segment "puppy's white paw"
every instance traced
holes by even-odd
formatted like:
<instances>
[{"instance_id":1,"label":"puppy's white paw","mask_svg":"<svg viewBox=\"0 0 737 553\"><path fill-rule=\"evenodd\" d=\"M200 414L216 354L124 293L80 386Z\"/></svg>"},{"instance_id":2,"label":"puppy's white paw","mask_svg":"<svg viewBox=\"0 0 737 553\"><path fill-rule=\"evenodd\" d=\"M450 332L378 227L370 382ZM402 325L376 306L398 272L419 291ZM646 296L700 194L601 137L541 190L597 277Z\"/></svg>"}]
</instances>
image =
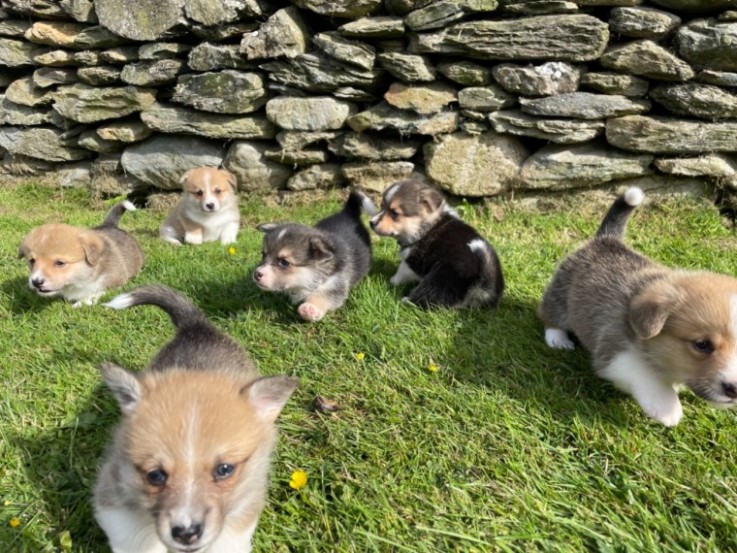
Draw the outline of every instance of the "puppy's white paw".
<instances>
[{"instance_id":1,"label":"puppy's white paw","mask_svg":"<svg viewBox=\"0 0 737 553\"><path fill-rule=\"evenodd\" d=\"M196 245L201 245L203 242L203 238L202 234L197 233L199 234L185 234L184 241L189 244Z\"/></svg>"},{"instance_id":2,"label":"puppy's white paw","mask_svg":"<svg viewBox=\"0 0 737 553\"><path fill-rule=\"evenodd\" d=\"M408 304L413 305L409 296L403 296L400 301L404 304Z\"/></svg>"},{"instance_id":3,"label":"puppy's white paw","mask_svg":"<svg viewBox=\"0 0 737 553\"><path fill-rule=\"evenodd\" d=\"M680 421L683 415L683 409L680 401L674 391L673 394L658 395L643 401L640 404L644 412L651 418L668 427L676 426Z\"/></svg>"},{"instance_id":4,"label":"puppy's white paw","mask_svg":"<svg viewBox=\"0 0 737 553\"><path fill-rule=\"evenodd\" d=\"M390 278L389 282L394 286L398 286L402 284L403 280L401 276L398 273L396 274Z\"/></svg>"},{"instance_id":5,"label":"puppy's white paw","mask_svg":"<svg viewBox=\"0 0 737 553\"><path fill-rule=\"evenodd\" d=\"M549 348L573 350L575 348L575 344L569 337L566 331L558 328L547 328L545 331L545 341Z\"/></svg>"},{"instance_id":6,"label":"puppy's white paw","mask_svg":"<svg viewBox=\"0 0 737 553\"><path fill-rule=\"evenodd\" d=\"M298 308L298 313L304 320L311 321L317 321L321 320L325 316L325 312L313 304L306 302L301 304Z\"/></svg>"}]
</instances>

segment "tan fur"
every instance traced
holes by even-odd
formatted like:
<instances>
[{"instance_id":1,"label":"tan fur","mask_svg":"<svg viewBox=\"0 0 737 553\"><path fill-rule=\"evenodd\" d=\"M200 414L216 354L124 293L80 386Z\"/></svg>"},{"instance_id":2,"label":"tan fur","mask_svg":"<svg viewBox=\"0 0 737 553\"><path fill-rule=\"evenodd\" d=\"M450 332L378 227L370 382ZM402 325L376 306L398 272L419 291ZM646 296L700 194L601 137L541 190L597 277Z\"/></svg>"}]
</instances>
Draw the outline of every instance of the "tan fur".
<instances>
[{"instance_id":1,"label":"tan fur","mask_svg":"<svg viewBox=\"0 0 737 553\"><path fill-rule=\"evenodd\" d=\"M183 192L180 200L170 213L160 229L160 238L175 244L187 243L194 244L218 240L225 244L235 242L240 222L240 214L238 206L237 181L236 176L226 170L207 167L199 167L185 172L180 179Z\"/></svg>"},{"instance_id":2,"label":"tan fur","mask_svg":"<svg viewBox=\"0 0 737 553\"><path fill-rule=\"evenodd\" d=\"M63 224L46 224L31 231L23 238L19 250L19 256L27 260L29 267L29 287L44 297L62 296L78 305L94 303L107 289L121 286L140 271L144 261L144 255L135 240L123 231L107 229L101 230L80 228ZM38 288L32 282L43 279L43 286Z\"/></svg>"}]
</instances>

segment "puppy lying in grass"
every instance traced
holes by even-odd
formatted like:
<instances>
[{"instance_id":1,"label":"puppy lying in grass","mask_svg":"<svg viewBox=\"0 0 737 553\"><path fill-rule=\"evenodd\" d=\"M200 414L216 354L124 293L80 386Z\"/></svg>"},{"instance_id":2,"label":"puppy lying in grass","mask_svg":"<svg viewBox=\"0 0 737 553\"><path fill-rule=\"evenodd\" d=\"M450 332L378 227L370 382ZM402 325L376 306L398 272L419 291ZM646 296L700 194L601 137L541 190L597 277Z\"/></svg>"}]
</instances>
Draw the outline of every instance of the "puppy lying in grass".
<instances>
[{"instance_id":1,"label":"puppy lying in grass","mask_svg":"<svg viewBox=\"0 0 737 553\"><path fill-rule=\"evenodd\" d=\"M158 306L170 316L177 330L175 338L160 350L144 373L134 373L111 363L101 366L102 376L121 408L123 419L106 454L94 490L94 511L96 519L105 532L114 553L159 553L174 552L241 553L251 551L251 539L265 502L270 460L277 436L275 421L297 384L297 379L283 376L260 377L250 360L236 342L216 329L196 306L176 292L163 286L146 286L117 297L105 305L118 309L147 304Z\"/></svg>"},{"instance_id":2,"label":"puppy lying in grass","mask_svg":"<svg viewBox=\"0 0 737 553\"><path fill-rule=\"evenodd\" d=\"M122 213L135 210L135 206L128 200L113 206L102 224L91 229L81 228L63 224L46 224L33 229L23 238L19 248L19 258L27 260L30 273L28 280L29 287L42 297L60 296L73 303L74 307L95 304L107 289L121 286L140 271L144 262L144 255L136 239L118 227Z\"/></svg>"},{"instance_id":3,"label":"puppy lying in grass","mask_svg":"<svg viewBox=\"0 0 737 553\"><path fill-rule=\"evenodd\" d=\"M352 191L341 211L322 220L312 227L294 223L276 223L262 224L256 227L264 233L262 261L253 272L253 281L263 290L287 293L294 303L299 303L298 314L307 321L317 321L323 318L327 312L338 309L346 300L350 291L369 271L371 259L371 246L368 231L361 221L361 212L374 213L375 207L368 197L357 191Z\"/></svg>"},{"instance_id":4,"label":"puppy lying in grass","mask_svg":"<svg viewBox=\"0 0 737 553\"><path fill-rule=\"evenodd\" d=\"M183 243L194 244L218 240L225 245L236 241L240 223L240 214L238 206L237 181L236 176L226 170L207 167L199 167L185 172L180 179L183 190L182 197L160 228L159 237L178 246Z\"/></svg>"},{"instance_id":5,"label":"puppy lying in grass","mask_svg":"<svg viewBox=\"0 0 737 553\"><path fill-rule=\"evenodd\" d=\"M501 266L495 251L488 242L472 227L459 219L457 214L448 204L440 191L423 183L409 180L393 184L383 194L381 210L371 218L370 225L378 235L393 237L399 242L401 262L390 282L396 286L409 282L419 283L405 300L423 307L494 307L498 305L504 289L504 281Z\"/></svg>"},{"instance_id":6,"label":"puppy lying in grass","mask_svg":"<svg viewBox=\"0 0 737 553\"><path fill-rule=\"evenodd\" d=\"M594 238L563 261L546 290L539 308L539 314L544 323L546 343L553 348L573 349L574 345L567 332L572 332L592 355L594 369L598 375L633 396L647 415L666 426L675 426L680 420L683 413L677 389L684 384L700 397L719 407L732 407L737 401L737 278L703 271L688 271L663 267L629 248L621 241L630 214L643 199L643 192L633 186L614 202L605 216Z\"/></svg>"}]
</instances>

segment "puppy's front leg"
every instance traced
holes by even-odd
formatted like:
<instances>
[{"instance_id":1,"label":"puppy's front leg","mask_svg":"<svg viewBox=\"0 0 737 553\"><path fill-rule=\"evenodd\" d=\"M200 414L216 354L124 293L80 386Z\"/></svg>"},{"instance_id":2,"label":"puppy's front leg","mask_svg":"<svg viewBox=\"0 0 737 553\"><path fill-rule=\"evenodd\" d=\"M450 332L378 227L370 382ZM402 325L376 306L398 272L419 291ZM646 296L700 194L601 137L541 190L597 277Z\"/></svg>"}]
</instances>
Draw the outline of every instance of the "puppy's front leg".
<instances>
[{"instance_id":1,"label":"puppy's front leg","mask_svg":"<svg viewBox=\"0 0 737 553\"><path fill-rule=\"evenodd\" d=\"M677 393L672 383L665 381L652 371L639 353L632 349L628 349L616 356L604 369L599 372L600 376L612 382L620 389L632 395L647 415L653 419L668 427L676 426L684 413Z\"/></svg>"},{"instance_id":2,"label":"puppy's front leg","mask_svg":"<svg viewBox=\"0 0 737 553\"><path fill-rule=\"evenodd\" d=\"M230 244L236 242L237 235L239 230L239 222L231 222L224 226L222 231L220 235L220 242L225 245Z\"/></svg>"},{"instance_id":3,"label":"puppy's front leg","mask_svg":"<svg viewBox=\"0 0 737 553\"><path fill-rule=\"evenodd\" d=\"M326 297L320 294L311 294L298 308L298 313L304 320L311 321L318 321L322 319L329 309L333 308L332 302Z\"/></svg>"},{"instance_id":4,"label":"puppy's front leg","mask_svg":"<svg viewBox=\"0 0 737 553\"><path fill-rule=\"evenodd\" d=\"M396 272L390 279L390 283L395 286L411 282L416 282L420 280L420 278L409 266L405 261L402 261L399 266Z\"/></svg>"},{"instance_id":5,"label":"puppy's front leg","mask_svg":"<svg viewBox=\"0 0 737 553\"><path fill-rule=\"evenodd\" d=\"M195 229L188 229L185 231L184 242L195 245L199 245L203 243L203 228L199 227Z\"/></svg>"},{"instance_id":6,"label":"puppy's front leg","mask_svg":"<svg viewBox=\"0 0 737 553\"><path fill-rule=\"evenodd\" d=\"M564 349L571 350L575 349L575 344L570 338L565 330L558 328L545 328L545 340L548 347L556 349Z\"/></svg>"}]
</instances>

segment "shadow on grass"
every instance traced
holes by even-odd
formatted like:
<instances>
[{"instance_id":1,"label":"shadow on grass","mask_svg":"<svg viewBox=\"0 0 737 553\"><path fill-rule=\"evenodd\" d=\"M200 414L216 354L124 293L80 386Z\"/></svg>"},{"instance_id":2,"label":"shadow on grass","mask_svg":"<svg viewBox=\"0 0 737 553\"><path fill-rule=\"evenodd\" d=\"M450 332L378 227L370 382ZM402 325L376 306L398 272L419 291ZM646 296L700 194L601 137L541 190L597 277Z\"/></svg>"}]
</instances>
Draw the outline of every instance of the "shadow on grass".
<instances>
[{"instance_id":1,"label":"shadow on grass","mask_svg":"<svg viewBox=\"0 0 737 553\"><path fill-rule=\"evenodd\" d=\"M1 288L2 292L8 299L8 307L14 315L30 312L40 312L46 309L52 301L66 301L61 298L42 298L29 289L27 277L15 277L7 280L3 282Z\"/></svg>"},{"instance_id":2,"label":"shadow on grass","mask_svg":"<svg viewBox=\"0 0 737 553\"><path fill-rule=\"evenodd\" d=\"M69 531L75 551L99 552L105 550L106 537L94 520L91 504L92 491L99 463L114 426L119 417L117 406L101 383L84 403L80 403L75 415L67 422L57 427L39 432L29 428L10 436L10 445L20 453L26 479L31 482L34 490L40 490L43 505L35 508L36 513L43 512L41 516L48 519L47 535L34 535L30 532L11 531L6 528L0 529L0 543L4 544L4 551L25 551L32 552L47 551L49 542L55 544L59 551L65 550L60 543L60 534Z\"/></svg>"},{"instance_id":3,"label":"shadow on grass","mask_svg":"<svg viewBox=\"0 0 737 553\"><path fill-rule=\"evenodd\" d=\"M535 409L543 411L560 420L568 420L575 416L584 419L590 419L593 415L619 421L626 417L618 401L609 401L622 395L594 374L588 353L580 347L574 351L552 350L545 345L542 325L536 315L536 304L505 296L497 310L460 310L459 315L460 329L454 336L449 358L456 360L453 375L455 379L473 383L483 387L498 389Z\"/></svg>"}]
</instances>

